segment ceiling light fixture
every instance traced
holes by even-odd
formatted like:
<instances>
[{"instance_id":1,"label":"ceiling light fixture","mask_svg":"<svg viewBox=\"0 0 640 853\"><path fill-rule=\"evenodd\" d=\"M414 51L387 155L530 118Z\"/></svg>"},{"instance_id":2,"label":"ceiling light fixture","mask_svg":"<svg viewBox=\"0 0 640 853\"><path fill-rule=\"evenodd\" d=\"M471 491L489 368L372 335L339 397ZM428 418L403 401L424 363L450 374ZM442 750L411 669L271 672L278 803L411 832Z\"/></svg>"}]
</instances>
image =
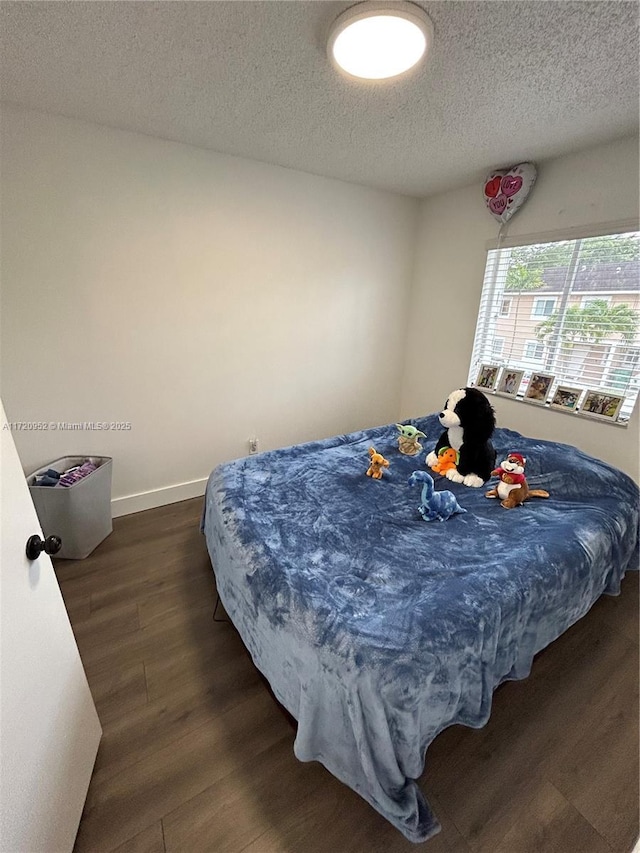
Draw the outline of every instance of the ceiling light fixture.
<instances>
[{"instance_id":1,"label":"ceiling light fixture","mask_svg":"<svg viewBox=\"0 0 640 853\"><path fill-rule=\"evenodd\" d=\"M336 19L330 33L328 45L329 56L342 70L353 77L378 80L395 77L407 71L419 62L429 49L433 38L433 25L425 12L413 3L394 0L394 2L362 2L348 9Z\"/></svg>"}]
</instances>

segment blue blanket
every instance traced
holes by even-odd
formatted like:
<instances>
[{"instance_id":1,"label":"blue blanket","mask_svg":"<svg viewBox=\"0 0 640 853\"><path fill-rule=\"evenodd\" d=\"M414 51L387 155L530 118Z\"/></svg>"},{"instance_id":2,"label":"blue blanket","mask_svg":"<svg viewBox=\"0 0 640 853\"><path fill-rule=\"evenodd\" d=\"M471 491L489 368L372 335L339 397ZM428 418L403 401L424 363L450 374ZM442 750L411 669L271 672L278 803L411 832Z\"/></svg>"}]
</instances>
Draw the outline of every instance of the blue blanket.
<instances>
[{"instance_id":1,"label":"blue blanket","mask_svg":"<svg viewBox=\"0 0 640 853\"><path fill-rule=\"evenodd\" d=\"M435 415L411 422L429 436L418 458L399 454L395 424L249 457L219 466L208 479L203 524L221 599L258 667L268 679L278 699L298 721L294 752L301 761L316 760L358 793L412 841L422 842L440 830L439 824L415 781L423 771L426 749L440 731L455 723L481 728L489 718L493 691L504 681L528 676L534 656L586 613L602 593L619 594L622 576L638 562L638 487L625 474L571 446L532 439L502 428L493 435L499 462L512 450L526 455L529 487L546 489L552 495L510 510L483 496L486 490L466 488L434 475L436 489L451 489L466 512L443 522L425 522L419 514L420 490L407 484L412 470L421 469L442 430ZM381 481L365 476L371 444L391 462Z\"/></svg>"}]
</instances>

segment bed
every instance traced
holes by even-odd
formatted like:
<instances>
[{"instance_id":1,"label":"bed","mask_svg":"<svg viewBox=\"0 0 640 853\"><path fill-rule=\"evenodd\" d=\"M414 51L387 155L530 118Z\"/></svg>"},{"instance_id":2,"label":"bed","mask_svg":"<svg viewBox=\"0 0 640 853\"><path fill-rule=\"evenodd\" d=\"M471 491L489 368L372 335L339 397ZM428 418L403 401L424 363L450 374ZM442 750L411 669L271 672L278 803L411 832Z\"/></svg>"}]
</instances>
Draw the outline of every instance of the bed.
<instances>
[{"instance_id":1,"label":"bed","mask_svg":"<svg viewBox=\"0 0 640 853\"><path fill-rule=\"evenodd\" d=\"M424 522L419 515L420 490L407 484L412 471L420 469L442 430L435 414L408 422L427 434L422 454L413 458L399 454L395 424L247 457L217 467L208 480L202 524L223 605L276 697L298 722L294 751L300 761L318 760L336 777L356 791L410 840L421 843L439 831L439 823L415 780L423 773L426 750L438 733L454 723L479 728L489 719L493 691L504 681L526 678L536 654L582 617L602 594L618 595L625 571L638 568L638 487L627 475L569 445L528 438L508 429L497 429L494 438L499 462L511 450L526 455L529 486L549 490L550 499L534 499L511 511L484 497L485 489L470 489L435 476L436 489L451 489L467 512L443 522ZM371 445L391 461L381 481L366 476Z\"/></svg>"}]
</instances>

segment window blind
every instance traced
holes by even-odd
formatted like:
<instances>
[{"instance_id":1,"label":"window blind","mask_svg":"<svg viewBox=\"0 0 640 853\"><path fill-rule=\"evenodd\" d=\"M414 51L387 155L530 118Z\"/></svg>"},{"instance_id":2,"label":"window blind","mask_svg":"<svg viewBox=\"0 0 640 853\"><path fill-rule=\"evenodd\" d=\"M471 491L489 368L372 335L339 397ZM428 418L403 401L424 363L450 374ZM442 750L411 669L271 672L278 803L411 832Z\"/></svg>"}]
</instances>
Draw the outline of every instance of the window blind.
<instances>
[{"instance_id":1,"label":"window blind","mask_svg":"<svg viewBox=\"0 0 640 853\"><path fill-rule=\"evenodd\" d=\"M640 231L489 249L468 382L511 397L625 424L634 408L640 385Z\"/></svg>"}]
</instances>

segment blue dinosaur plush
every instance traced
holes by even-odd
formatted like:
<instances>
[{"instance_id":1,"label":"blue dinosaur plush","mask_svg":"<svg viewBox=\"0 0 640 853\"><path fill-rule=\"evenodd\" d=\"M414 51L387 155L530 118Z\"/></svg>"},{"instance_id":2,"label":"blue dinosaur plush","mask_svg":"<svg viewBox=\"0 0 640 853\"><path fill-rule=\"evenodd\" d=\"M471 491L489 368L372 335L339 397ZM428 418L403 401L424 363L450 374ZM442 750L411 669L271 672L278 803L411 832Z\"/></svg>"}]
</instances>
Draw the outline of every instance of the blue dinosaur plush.
<instances>
[{"instance_id":1,"label":"blue dinosaur plush","mask_svg":"<svg viewBox=\"0 0 640 853\"><path fill-rule=\"evenodd\" d=\"M468 511L460 506L454 494L449 490L434 491L434 480L427 472L419 470L413 472L409 478L409 485L414 485L422 481L421 504L418 509L424 521L446 520L459 513L464 513Z\"/></svg>"}]
</instances>

